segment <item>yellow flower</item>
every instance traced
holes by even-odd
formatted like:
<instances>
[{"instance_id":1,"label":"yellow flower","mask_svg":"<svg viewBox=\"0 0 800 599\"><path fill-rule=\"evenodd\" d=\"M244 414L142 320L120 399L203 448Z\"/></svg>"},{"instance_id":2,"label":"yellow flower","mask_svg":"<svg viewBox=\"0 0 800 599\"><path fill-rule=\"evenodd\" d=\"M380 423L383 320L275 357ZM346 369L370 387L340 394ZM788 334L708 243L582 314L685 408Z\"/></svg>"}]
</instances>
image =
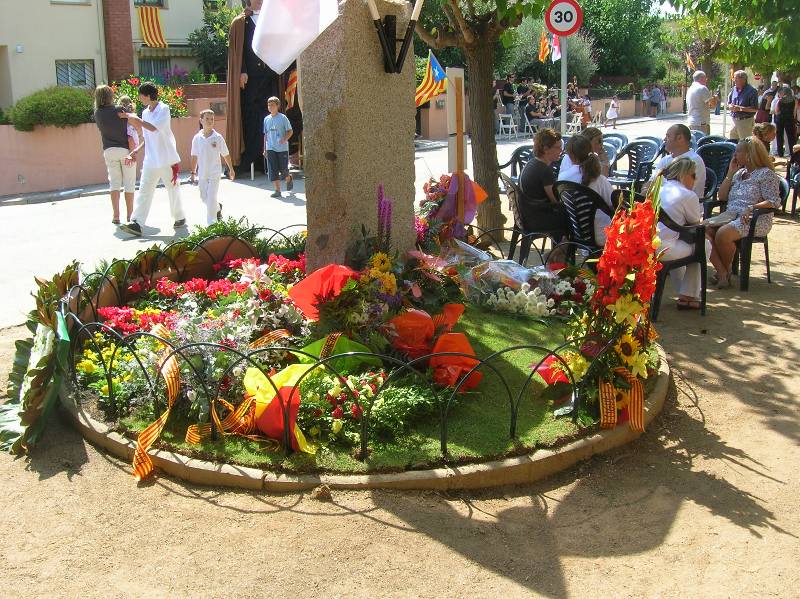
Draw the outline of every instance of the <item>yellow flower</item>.
<instances>
[{"instance_id":1,"label":"yellow flower","mask_svg":"<svg viewBox=\"0 0 800 599\"><path fill-rule=\"evenodd\" d=\"M307 230L303 230L300 234L303 239L307 238L308 232Z\"/></svg>"},{"instance_id":2,"label":"yellow flower","mask_svg":"<svg viewBox=\"0 0 800 599\"><path fill-rule=\"evenodd\" d=\"M644 352L640 352L636 354L636 355L632 363L630 363L630 370L633 375L644 379L648 379L647 364L647 354Z\"/></svg>"},{"instance_id":3,"label":"yellow flower","mask_svg":"<svg viewBox=\"0 0 800 599\"><path fill-rule=\"evenodd\" d=\"M617 299L615 303L607 306L608 310L614 313L615 317L615 320L618 324L628 320L633 324L635 324L635 317L645 309L639 302L632 300L632 296L628 294Z\"/></svg>"},{"instance_id":4,"label":"yellow flower","mask_svg":"<svg viewBox=\"0 0 800 599\"><path fill-rule=\"evenodd\" d=\"M334 434L338 434L341 430L343 426L343 424L342 420L338 419L333 421L332 427L332 431Z\"/></svg>"},{"instance_id":5,"label":"yellow flower","mask_svg":"<svg viewBox=\"0 0 800 599\"><path fill-rule=\"evenodd\" d=\"M564 358L573 376L576 383L583 379L587 372L589 367L589 363L583 356L583 355L577 352L570 352L564 355Z\"/></svg>"},{"instance_id":6,"label":"yellow flower","mask_svg":"<svg viewBox=\"0 0 800 599\"><path fill-rule=\"evenodd\" d=\"M384 294L392 295L396 294L397 290L397 283L394 274L390 273L380 273L380 276L376 278L379 281L381 290Z\"/></svg>"},{"instance_id":7,"label":"yellow flower","mask_svg":"<svg viewBox=\"0 0 800 599\"><path fill-rule=\"evenodd\" d=\"M372 256L371 261L371 266L376 269L382 272L388 272L391 267L391 261L387 254L381 252L377 252Z\"/></svg>"},{"instance_id":8,"label":"yellow flower","mask_svg":"<svg viewBox=\"0 0 800 599\"><path fill-rule=\"evenodd\" d=\"M101 389L101 394L107 396L109 395L109 388L108 384L105 384Z\"/></svg>"},{"instance_id":9,"label":"yellow flower","mask_svg":"<svg viewBox=\"0 0 800 599\"><path fill-rule=\"evenodd\" d=\"M617 354L624 363L629 366L636 360L640 347L640 343L633 336L627 333L621 337L615 346L615 350Z\"/></svg>"},{"instance_id":10,"label":"yellow flower","mask_svg":"<svg viewBox=\"0 0 800 599\"><path fill-rule=\"evenodd\" d=\"M96 365L92 361L88 360L82 360L76 364L76 369L81 372L88 375L93 374L97 370Z\"/></svg>"}]
</instances>

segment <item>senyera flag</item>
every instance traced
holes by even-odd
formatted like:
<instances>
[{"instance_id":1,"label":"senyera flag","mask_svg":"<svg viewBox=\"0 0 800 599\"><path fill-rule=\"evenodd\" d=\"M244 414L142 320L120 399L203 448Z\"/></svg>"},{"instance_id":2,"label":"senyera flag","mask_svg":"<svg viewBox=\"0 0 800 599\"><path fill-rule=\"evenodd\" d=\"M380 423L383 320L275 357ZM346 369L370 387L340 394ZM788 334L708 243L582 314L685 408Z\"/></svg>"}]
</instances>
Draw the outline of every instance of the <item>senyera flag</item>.
<instances>
[{"instance_id":1,"label":"senyera flag","mask_svg":"<svg viewBox=\"0 0 800 599\"><path fill-rule=\"evenodd\" d=\"M252 43L253 51L274 71L279 74L283 73L312 42L338 17L338 0L265 0L257 21Z\"/></svg>"}]
</instances>

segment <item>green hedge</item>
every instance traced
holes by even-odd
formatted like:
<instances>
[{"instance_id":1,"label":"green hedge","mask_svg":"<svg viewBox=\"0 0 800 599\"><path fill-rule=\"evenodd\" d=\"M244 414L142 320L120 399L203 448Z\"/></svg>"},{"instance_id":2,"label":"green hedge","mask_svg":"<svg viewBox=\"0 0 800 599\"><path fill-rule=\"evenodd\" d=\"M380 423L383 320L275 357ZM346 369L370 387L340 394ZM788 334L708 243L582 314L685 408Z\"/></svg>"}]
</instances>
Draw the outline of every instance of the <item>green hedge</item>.
<instances>
[{"instance_id":1,"label":"green hedge","mask_svg":"<svg viewBox=\"0 0 800 599\"><path fill-rule=\"evenodd\" d=\"M9 117L1 108L0 111L0 125L7 125L11 124L11 122Z\"/></svg>"},{"instance_id":2,"label":"green hedge","mask_svg":"<svg viewBox=\"0 0 800 599\"><path fill-rule=\"evenodd\" d=\"M19 100L11 109L9 117L15 128L20 131L32 131L36 125L50 125L61 127L76 126L83 123L92 122L93 106L92 92L86 89L58 86L37 91Z\"/></svg>"}]
</instances>

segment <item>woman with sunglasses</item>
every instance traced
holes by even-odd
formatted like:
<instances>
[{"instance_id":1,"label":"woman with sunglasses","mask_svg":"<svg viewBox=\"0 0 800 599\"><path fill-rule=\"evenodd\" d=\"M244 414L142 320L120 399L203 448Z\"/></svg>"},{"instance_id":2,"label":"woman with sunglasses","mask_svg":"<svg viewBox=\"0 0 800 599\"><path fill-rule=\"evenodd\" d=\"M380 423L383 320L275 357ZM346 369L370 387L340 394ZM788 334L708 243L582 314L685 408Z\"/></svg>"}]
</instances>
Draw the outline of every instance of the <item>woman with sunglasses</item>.
<instances>
[{"instance_id":1,"label":"woman with sunglasses","mask_svg":"<svg viewBox=\"0 0 800 599\"><path fill-rule=\"evenodd\" d=\"M703 209L697 194L693 190L697 176L695 163L690 157L682 157L675 160L662 170L663 179L659 197L662 211L677 224L681 226L699 224L703 217ZM700 309L701 276L700 264L696 263L670 271L673 286L678 290L677 309ZM671 261L689 256L695 252L694 244L690 244L679 239L678 233L659 221L658 226L658 234L662 242L660 260ZM707 253L711 251L711 243L705 239Z\"/></svg>"}]
</instances>

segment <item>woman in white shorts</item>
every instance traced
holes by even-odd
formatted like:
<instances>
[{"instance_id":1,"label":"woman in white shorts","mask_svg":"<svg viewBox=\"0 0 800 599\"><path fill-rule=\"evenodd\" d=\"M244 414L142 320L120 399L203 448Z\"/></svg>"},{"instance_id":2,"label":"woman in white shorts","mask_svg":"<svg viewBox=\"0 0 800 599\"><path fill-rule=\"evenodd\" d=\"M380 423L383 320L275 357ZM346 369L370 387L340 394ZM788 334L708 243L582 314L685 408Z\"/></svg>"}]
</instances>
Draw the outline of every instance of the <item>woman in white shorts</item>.
<instances>
[{"instance_id":1,"label":"woman in white shorts","mask_svg":"<svg viewBox=\"0 0 800 599\"><path fill-rule=\"evenodd\" d=\"M120 214L119 209L120 189L124 190L127 220L131 217L136 178L136 164L126 159L130 151L128 141L127 122L124 109L114 105L114 96L113 91L109 86L101 85L96 88L95 95L95 108L94 119L100 132L103 148L103 154L107 169L112 208L112 224L120 225Z\"/></svg>"}]
</instances>

